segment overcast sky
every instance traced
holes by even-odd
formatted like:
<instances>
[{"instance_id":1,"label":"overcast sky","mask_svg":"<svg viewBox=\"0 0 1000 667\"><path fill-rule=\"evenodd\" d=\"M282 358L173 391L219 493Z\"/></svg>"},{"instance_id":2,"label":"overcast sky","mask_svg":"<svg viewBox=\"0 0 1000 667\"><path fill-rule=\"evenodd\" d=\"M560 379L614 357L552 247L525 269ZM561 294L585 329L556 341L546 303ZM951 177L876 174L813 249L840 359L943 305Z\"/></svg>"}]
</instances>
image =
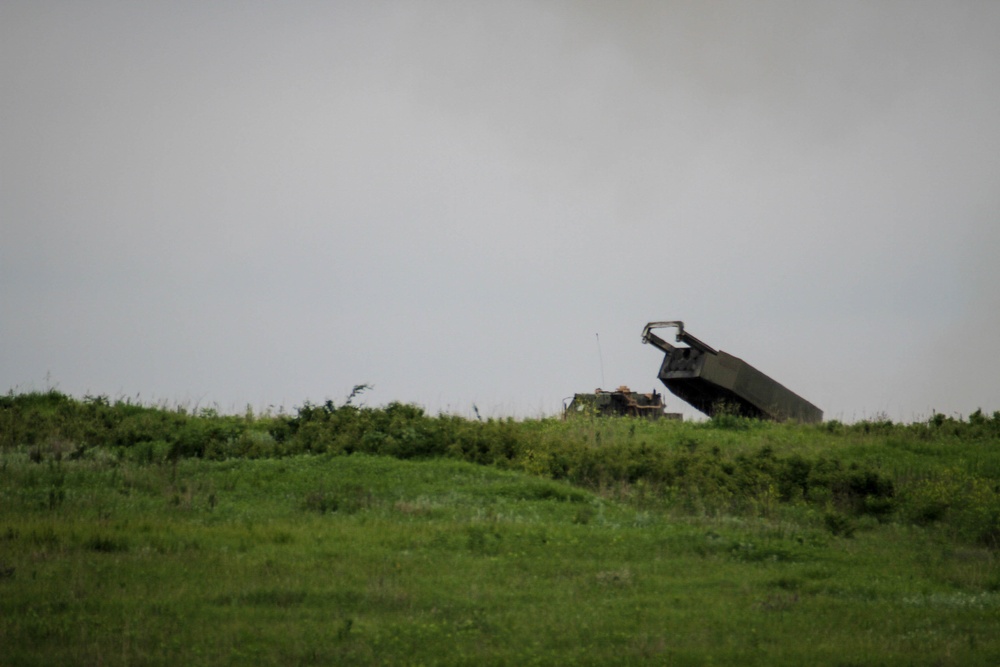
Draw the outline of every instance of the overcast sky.
<instances>
[{"instance_id":1,"label":"overcast sky","mask_svg":"<svg viewBox=\"0 0 1000 667\"><path fill-rule=\"evenodd\" d=\"M1000 2L666 2L531 1L379 2L73 2L4 0L0 10L0 391L48 389L236 411L344 399L355 384L370 383L368 405L413 401L433 412L529 417L555 413L572 393L625 384L637 390L663 389L656 377L662 354L639 340L646 321L680 318L699 339L744 359L844 422L884 414L903 422L1000 406ZM668 409L697 414L668 393Z\"/></svg>"}]
</instances>

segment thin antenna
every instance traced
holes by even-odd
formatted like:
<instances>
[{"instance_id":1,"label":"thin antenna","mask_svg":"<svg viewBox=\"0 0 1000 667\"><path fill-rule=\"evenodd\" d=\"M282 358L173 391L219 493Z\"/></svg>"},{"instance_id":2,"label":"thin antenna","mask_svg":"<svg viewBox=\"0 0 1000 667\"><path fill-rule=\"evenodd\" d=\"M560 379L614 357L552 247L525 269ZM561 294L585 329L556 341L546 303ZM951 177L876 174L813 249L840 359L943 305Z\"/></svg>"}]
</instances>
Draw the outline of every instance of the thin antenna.
<instances>
[{"instance_id":1,"label":"thin antenna","mask_svg":"<svg viewBox=\"0 0 1000 667\"><path fill-rule=\"evenodd\" d=\"M601 375L601 388L604 388L605 384L603 357L600 344L599 334L595 333L595 335L597 342L597 347L599 356Z\"/></svg>"}]
</instances>

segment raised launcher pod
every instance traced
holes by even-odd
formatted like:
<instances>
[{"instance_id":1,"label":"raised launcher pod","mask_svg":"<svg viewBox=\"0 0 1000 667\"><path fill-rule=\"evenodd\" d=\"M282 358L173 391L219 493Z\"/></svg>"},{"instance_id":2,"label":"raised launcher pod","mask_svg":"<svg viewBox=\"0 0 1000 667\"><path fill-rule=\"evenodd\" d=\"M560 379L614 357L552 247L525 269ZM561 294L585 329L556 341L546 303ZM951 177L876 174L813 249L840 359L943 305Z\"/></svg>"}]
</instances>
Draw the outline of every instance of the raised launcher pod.
<instances>
[{"instance_id":1,"label":"raised launcher pod","mask_svg":"<svg viewBox=\"0 0 1000 667\"><path fill-rule=\"evenodd\" d=\"M740 359L720 350L716 350L686 332L682 321L648 322L643 331L642 340L664 351L665 357L659 371L658 377L670 391L703 413L712 416L721 409L735 409L740 414L747 417L780 421L791 420L807 423L822 422L823 413L820 409ZM684 343L689 347L676 347L651 332L654 328L677 327L676 342Z\"/></svg>"}]
</instances>

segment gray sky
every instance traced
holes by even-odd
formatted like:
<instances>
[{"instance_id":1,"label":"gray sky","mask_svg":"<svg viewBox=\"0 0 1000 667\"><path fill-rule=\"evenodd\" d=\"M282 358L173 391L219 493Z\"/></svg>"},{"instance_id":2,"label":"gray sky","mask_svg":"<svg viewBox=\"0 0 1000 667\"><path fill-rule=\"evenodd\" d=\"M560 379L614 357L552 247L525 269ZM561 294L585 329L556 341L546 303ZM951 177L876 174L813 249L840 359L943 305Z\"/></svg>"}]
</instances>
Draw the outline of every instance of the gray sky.
<instances>
[{"instance_id":1,"label":"gray sky","mask_svg":"<svg viewBox=\"0 0 1000 667\"><path fill-rule=\"evenodd\" d=\"M656 388L661 353L639 341L649 320L683 319L694 335L755 365L824 409L827 418L851 421L882 413L906 421L1000 406L1000 2L468 2L7 2L0 3L0 390L45 389L238 410L344 398L354 384L372 383L367 403L415 402L435 411L525 416L555 413L572 393L625 384L643 392ZM668 393L668 408L696 414Z\"/></svg>"}]
</instances>

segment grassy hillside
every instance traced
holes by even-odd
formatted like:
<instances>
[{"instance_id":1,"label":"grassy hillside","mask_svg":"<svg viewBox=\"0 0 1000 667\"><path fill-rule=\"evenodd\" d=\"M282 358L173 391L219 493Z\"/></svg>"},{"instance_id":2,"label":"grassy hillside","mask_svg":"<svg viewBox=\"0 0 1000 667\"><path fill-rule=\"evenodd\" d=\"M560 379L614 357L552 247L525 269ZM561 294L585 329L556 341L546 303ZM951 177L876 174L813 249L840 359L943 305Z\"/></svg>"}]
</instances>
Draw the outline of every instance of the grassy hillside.
<instances>
[{"instance_id":1,"label":"grassy hillside","mask_svg":"<svg viewBox=\"0 0 1000 667\"><path fill-rule=\"evenodd\" d=\"M486 421L427 415L414 406L305 405L293 415L233 416L159 409L96 398L77 400L51 392L0 397L0 664L784 664L997 664L1000 660L1000 540L1000 414L898 425L884 421L813 426L767 424L726 416L701 424L614 419Z\"/></svg>"}]
</instances>

